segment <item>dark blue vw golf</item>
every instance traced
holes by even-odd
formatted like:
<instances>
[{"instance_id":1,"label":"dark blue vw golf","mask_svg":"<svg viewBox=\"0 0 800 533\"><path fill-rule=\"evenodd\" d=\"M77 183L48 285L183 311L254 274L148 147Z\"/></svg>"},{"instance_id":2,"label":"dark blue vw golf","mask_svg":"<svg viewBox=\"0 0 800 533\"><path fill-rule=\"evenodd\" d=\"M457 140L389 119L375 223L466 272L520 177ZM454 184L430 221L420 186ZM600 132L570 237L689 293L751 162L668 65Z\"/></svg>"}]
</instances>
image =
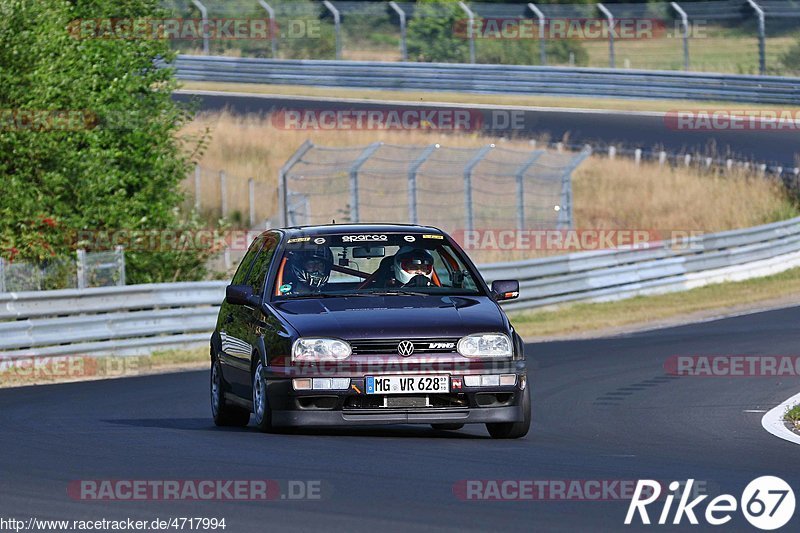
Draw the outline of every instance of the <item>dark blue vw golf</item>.
<instances>
[{"instance_id":1,"label":"dark blue vw golf","mask_svg":"<svg viewBox=\"0 0 800 533\"><path fill-rule=\"evenodd\" d=\"M490 289L460 246L439 228L411 225L376 225L354 224L286 228L267 231L254 240L227 290L211 340L211 405L215 424L223 426L246 426L253 412L255 425L264 432L280 426L336 426L382 424L429 424L439 430L456 430L473 423L484 423L493 438L519 438L527 434L531 418L531 401L522 342L497 302L518 297L518 281L494 281Z\"/></svg>"}]
</instances>

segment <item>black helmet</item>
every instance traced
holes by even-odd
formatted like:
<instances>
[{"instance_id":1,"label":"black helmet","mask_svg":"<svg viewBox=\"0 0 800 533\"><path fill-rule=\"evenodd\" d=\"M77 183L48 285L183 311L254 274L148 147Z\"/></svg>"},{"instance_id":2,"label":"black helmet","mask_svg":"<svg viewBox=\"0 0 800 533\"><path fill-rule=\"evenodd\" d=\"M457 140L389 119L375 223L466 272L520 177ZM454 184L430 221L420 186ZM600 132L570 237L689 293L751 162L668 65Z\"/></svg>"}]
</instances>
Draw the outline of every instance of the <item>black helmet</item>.
<instances>
[{"instance_id":1,"label":"black helmet","mask_svg":"<svg viewBox=\"0 0 800 533\"><path fill-rule=\"evenodd\" d=\"M289 262L290 269L299 282L304 284L312 288L319 288L326 284L329 278L333 261L333 255L329 248L322 247L315 250L305 251L294 251L290 253Z\"/></svg>"}]
</instances>

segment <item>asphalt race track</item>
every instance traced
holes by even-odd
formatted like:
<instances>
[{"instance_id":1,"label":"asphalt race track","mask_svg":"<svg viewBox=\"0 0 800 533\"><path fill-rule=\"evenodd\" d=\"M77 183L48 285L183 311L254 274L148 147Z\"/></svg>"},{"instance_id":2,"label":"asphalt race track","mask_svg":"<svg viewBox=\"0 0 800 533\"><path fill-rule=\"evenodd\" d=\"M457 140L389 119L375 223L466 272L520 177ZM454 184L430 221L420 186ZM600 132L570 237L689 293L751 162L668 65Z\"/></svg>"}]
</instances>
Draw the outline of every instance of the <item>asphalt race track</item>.
<instances>
[{"instance_id":1,"label":"asphalt race track","mask_svg":"<svg viewBox=\"0 0 800 533\"><path fill-rule=\"evenodd\" d=\"M630 149L657 150L663 149L671 153L697 153L722 159L730 158L792 168L800 165L800 152L797 128L778 130L728 129L713 131L696 131L676 128L662 113L630 113L611 111L588 112L562 109L558 110L545 109L504 111L500 108L490 108L471 104L460 107L483 113L482 130L489 134L500 136L512 134L567 142L574 145L590 143L596 146L616 145ZM406 108L419 109L423 104L409 103L357 103L305 98L291 98L267 95L250 95L223 93L196 94L186 91L174 96L177 100L186 101L196 99L200 110L213 111L227 109L237 113L256 113L265 114L283 109L322 110L394 110ZM511 123L510 112L519 113L516 123L520 127L510 130L505 126ZM714 110L720 104L706 106L698 104L697 109Z\"/></svg>"},{"instance_id":2,"label":"asphalt race track","mask_svg":"<svg viewBox=\"0 0 800 533\"><path fill-rule=\"evenodd\" d=\"M464 501L454 496L453 487L460 480L633 480L647 478L663 480L702 479L710 493L728 492L738 498L747 482L762 475L779 475L796 489L800 486L800 449L763 431L760 414L745 410L768 410L800 390L799 379L673 377L666 374L663 363L671 355L752 354L795 355L800 341L800 307L612 338L527 345L527 355L533 367L534 426L527 438L515 441L490 440L483 426L470 426L459 432L436 431L422 426L379 427L266 435L252 429L222 429L214 427L209 414L207 371L0 391L2 469L0 516L74 519L200 517L226 517L227 531L382 531L449 530L557 531L686 530L690 526L623 526L627 501ZM82 479L263 479L320 480L323 498L312 501L78 501L67 496L68 482ZM753 530L739 512L724 527L695 526L693 530ZM783 530L797 531L798 514ZM650 513L656 520L660 507Z\"/></svg>"}]
</instances>

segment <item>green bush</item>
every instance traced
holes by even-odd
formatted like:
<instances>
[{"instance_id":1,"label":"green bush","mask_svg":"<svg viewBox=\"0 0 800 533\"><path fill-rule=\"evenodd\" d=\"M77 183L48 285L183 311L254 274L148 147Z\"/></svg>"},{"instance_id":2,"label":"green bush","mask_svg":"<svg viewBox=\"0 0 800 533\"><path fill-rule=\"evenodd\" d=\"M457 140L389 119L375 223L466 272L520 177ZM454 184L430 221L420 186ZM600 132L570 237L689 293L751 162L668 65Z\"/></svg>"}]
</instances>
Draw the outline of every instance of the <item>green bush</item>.
<instances>
[{"instance_id":1,"label":"green bush","mask_svg":"<svg viewBox=\"0 0 800 533\"><path fill-rule=\"evenodd\" d=\"M152 19L161 15L157 0L0 0L0 111L0 172L5 186L0 201L0 248L6 258L40 263L73 256L75 231L94 231L174 229L184 223L175 207L184 201L178 185L192 167L192 149L203 148L203 138L179 139L177 133L191 115L173 102L171 95L176 86L173 70L156 67L156 60L172 58L167 41L142 38L101 38L77 31L76 20L123 18ZM129 279L156 281L202 277L208 256L197 252L190 257L166 252L146 260L130 257ZM70 122L54 120L70 116Z\"/></svg>"}]
</instances>

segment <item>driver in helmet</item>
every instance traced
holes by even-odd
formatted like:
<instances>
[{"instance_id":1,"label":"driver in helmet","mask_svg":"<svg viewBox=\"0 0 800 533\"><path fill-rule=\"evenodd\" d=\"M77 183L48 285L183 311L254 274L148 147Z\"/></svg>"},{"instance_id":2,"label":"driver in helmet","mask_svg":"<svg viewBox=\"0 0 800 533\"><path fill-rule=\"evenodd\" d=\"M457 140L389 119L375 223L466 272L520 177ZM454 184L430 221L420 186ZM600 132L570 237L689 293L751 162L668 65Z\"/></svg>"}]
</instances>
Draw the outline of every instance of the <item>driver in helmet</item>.
<instances>
[{"instance_id":1,"label":"driver in helmet","mask_svg":"<svg viewBox=\"0 0 800 533\"><path fill-rule=\"evenodd\" d=\"M419 287L434 286L432 279L434 258L427 250L405 246L395 254L393 262L393 279L389 281L388 286Z\"/></svg>"},{"instance_id":2,"label":"driver in helmet","mask_svg":"<svg viewBox=\"0 0 800 533\"><path fill-rule=\"evenodd\" d=\"M290 252L287 264L288 270L290 274L279 289L282 294L303 294L319 292L328 282L333 262L332 252L326 246L315 250Z\"/></svg>"}]
</instances>

